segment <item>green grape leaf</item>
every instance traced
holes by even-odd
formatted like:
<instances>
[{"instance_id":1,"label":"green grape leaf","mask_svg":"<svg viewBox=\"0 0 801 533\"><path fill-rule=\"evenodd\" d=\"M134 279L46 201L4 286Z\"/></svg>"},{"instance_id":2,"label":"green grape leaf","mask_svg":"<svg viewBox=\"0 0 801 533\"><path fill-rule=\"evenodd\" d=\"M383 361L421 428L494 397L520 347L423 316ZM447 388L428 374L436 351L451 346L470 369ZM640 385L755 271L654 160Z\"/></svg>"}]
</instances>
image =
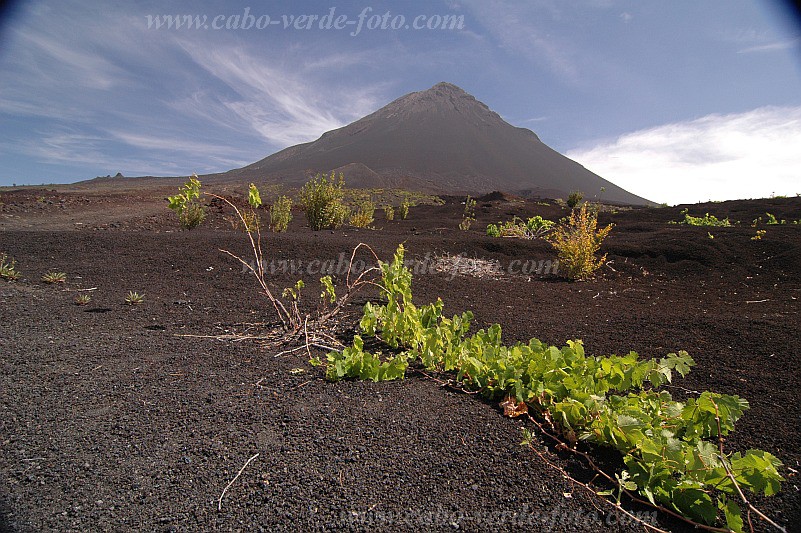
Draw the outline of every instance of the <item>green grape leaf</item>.
<instances>
[{"instance_id":1,"label":"green grape leaf","mask_svg":"<svg viewBox=\"0 0 801 533\"><path fill-rule=\"evenodd\" d=\"M248 198L248 202L251 207L255 209L259 208L262 204L262 200L261 200L259 191L255 184L251 183L249 187Z\"/></svg>"},{"instance_id":2,"label":"green grape leaf","mask_svg":"<svg viewBox=\"0 0 801 533\"><path fill-rule=\"evenodd\" d=\"M736 533L742 533L744 525L739 506L733 500L727 499L723 495L719 502L719 508L723 511L727 527Z\"/></svg>"}]
</instances>

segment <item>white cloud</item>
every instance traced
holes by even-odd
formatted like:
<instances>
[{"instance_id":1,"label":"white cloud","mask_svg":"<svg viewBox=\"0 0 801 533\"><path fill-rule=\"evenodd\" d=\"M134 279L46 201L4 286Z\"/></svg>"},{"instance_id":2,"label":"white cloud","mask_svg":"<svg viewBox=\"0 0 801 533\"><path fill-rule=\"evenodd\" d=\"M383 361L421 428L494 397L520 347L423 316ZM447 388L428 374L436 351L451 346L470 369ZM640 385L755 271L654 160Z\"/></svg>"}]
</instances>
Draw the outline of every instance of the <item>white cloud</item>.
<instances>
[{"instance_id":1,"label":"white cloud","mask_svg":"<svg viewBox=\"0 0 801 533\"><path fill-rule=\"evenodd\" d=\"M801 107L778 107L768 106L737 114L722 115L714 114L690 121L668 124L623 135L614 140L568 151L566 155L596 173L629 191L654 201L673 204L706 201L766 197L774 193L791 195L801 191Z\"/></svg>"},{"instance_id":2,"label":"white cloud","mask_svg":"<svg viewBox=\"0 0 801 533\"><path fill-rule=\"evenodd\" d=\"M316 84L307 77L294 76L290 69L269 63L262 57L257 57L241 46L217 46L212 49L197 43L182 43L183 47L196 63L235 92L239 98L221 99L223 105L243 123L247 124L269 143L283 147L316 139L324 132L338 128L374 110L376 104L375 89L370 86L332 91L324 83ZM358 58L346 59L343 54L335 54L332 58L334 68L346 61L358 61ZM303 60L299 60L294 66L294 71L304 68ZM313 60L318 66L324 64L324 60L318 58ZM340 97L342 93L349 94L347 98Z\"/></svg>"},{"instance_id":3,"label":"white cloud","mask_svg":"<svg viewBox=\"0 0 801 533\"><path fill-rule=\"evenodd\" d=\"M764 44L747 47L739 50L736 52L741 54L744 53L765 52L785 50L801 46L801 37L787 40L771 42Z\"/></svg>"},{"instance_id":4,"label":"white cloud","mask_svg":"<svg viewBox=\"0 0 801 533\"><path fill-rule=\"evenodd\" d=\"M547 23L562 19L563 14L559 6L550 2L524 3L505 0L464 0L464 4L472 13L477 22L485 27L490 33L503 47L532 61L545 64L547 68L569 83L576 83L579 77L579 73L570 43L556 38L552 33Z\"/></svg>"}]
</instances>

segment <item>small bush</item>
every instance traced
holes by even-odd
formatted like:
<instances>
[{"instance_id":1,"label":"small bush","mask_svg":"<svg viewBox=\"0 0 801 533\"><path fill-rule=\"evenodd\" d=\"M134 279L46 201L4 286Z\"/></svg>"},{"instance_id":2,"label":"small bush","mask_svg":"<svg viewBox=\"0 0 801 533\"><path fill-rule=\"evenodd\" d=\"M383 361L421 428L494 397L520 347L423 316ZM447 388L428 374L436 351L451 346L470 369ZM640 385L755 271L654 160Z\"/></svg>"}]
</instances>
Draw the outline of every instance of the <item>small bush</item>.
<instances>
[{"instance_id":1,"label":"small bush","mask_svg":"<svg viewBox=\"0 0 801 533\"><path fill-rule=\"evenodd\" d=\"M205 218L206 214L205 208L199 201L201 183L195 173L190 178L179 191L179 194L167 198L169 203L168 207L177 213L181 227L190 230L200 225Z\"/></svg>"},{"instance_id":2,"label":"small bush","mask_svg":"<svg viewBox=\"0 0 801 533\"><path fill-rule=\"evenodd\" d=\"M16 268L16 261L12 258L8 257L6 253L0 253L0 278L12 281L19 279L20 275Z\"/></svg>"},{"instance_id":3,"label":"small bush","mask_svg":"<svg viewBox=\"0 0 801 533\"><path fill-rule=\"evenodd\" d=\"M91 296L89 294L83 293L75 296L74 301L75 305L82 306L88 305L89 304L91 300Z\"/></svg>"},{"instance_id":4,"label":"small bush","mask_svg":"<svg viewBox=\"0 0 801 533\"><path fill-rule=\"evenodd\" d=\"M476 200L472 198L468 195L466 199L463 214L463 218L459 225L459 230L467 231L475 220L475 210Z\"/></svg>"},{"instance_id":5,"label":"small bush","mask_svg":"<svg viewBox=\"0 0 801 533\"><path fill-rule=\"evenodd\" d=\"M316 231L326 228L336 228L342 226L349 212L343 202L344 177L342 173L337 180L334 172L331 172L330 178L323 175L319 175L312 179L303 186L300 192L300 201L306 211L306 216L312 230Z\"/></svg>"},{"instance_id":6,"label":"small bush","mask_svg":"<svg viewBox=\"0 0 801 533\"><path fill-rule=\"evenodd\" d=\"M713 215L706 213L704 217L695 217L688 214L688 209L683 209L680 214L684 215L684 220L678 223L687 225L709 227L730 227L731 224L728 218L723 219L719 219Z\"/></svg>"},{"instance_id":7,"label":"small bush","mask_svg":"<svg viewBox=\"0 0 801 533\"><path fill-rule=\"evenodd\" d=\"M401 202L398 209L398 215L401 220L407 220L409 213L410 203L408 199L404 198Z\"/></svg>"},{"instance_id":8,"label":"small bush","mask_svg":"<svg viewBox=\"0 0 801 533\"><path fill-rule=\"evenodd\" d=\"M144 294L140 294L134 291L130 291L125 298L125 303L129 305L137 305L141 304L144 300Z\"/></svg>"},{"instance_id":9,"label":"small bush","mask_svg":"<svg viewBox=\"0 0 801 533\"><path fill-rule=\"evenodd\" d=\"M602 242L613 228L612 224L597 230L597 217L588 211L585 203L579 209L572 211L569 217L554 229L546 238L557 249L560 271L566 278L573 280L580 280L589 278L605 262L606 254L597 259L596 254Z\"/></svg>"},{"instance_id":10,"label":"small bush","mask_svg":"<svg viewBox=\"0 0 801 533\"><path fill-rule=\"evenodd\" d=\"M394 220L395 212L393 206L388 205L384 207L385 218L388 222Z\"/></svg>"},{"instance_id":11,"label":"small bush","mask_svg":"<svg viewBox=\"0 0 801 533\"><path fill-rule=\"evenodd\" d=\"M258 213L254 211L243 211L241 215L241 221L243 228L245 232L255 232L259 230L261 222Z\"/></svg>"},{"instance_id":12,"label":"small bush","mask_svg":"<svg viewBox=\"0 0 801 533\"><path fill-rule=\"evenodd\" d=\"M566 203L569 208L574 209L581 202L583 198L583 194L579 191L572 191L569 195Z\"/></svg>"},{"instance_id":13,"label":"small bush","mask_svg":"<svg viewBox=\"0 0 801 533\"><path fill-rule=\"evenodd\" d=\"M368 228L374 221L375 204L370 200L363 200L357 203L355 211L351 212L349 219L350 225L360 228Z\"/></svg>"},{"instance_id":14,"label":"small bush","mask_svg":"<svg viewBox=\"0 0 801 533\"><path fill-rule=\"evenodd\" d=\"M66 273L62 272L48 272L41 277L42 281L49 284L62 283L66 281Z\"/></svg>"},{"instance_id":15,"label":"small bush","mask_svg":"<svg viewBox=\"0 0 801 533\"><path fill-rule=\"evenodd\" d=\"M292 205L292 200L287 196L280 196L273 204L270 210L270 227L273 232L285 232L292 217L291 211Z\"/></svg>"},{"instance_id":16,"label":"small bush","mask_svg":"<svg viewBox=\"0 0 801 533\"><path fill-rule=\"evenodd\" d=\"M532 217L525 221L516 216L511 221L503 222L499 222L498 225L493 224L487 225L487 235L494 237L513 237L527 239L533 239L542 237L552 229L554 222L543 218L539 216Z\"/></svg>"}]
</instances>

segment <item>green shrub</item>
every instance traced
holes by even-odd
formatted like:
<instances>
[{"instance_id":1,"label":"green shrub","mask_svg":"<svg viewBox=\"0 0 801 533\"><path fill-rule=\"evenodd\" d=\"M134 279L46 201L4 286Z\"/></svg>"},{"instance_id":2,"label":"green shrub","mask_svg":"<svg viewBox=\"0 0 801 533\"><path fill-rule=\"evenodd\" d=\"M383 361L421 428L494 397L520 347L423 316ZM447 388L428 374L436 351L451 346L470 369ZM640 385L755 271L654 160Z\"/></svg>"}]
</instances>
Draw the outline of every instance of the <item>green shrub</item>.
<instances>
[{"instance_id":1,"label":"green shrub","mask_svg":"<svg viewBox=\"0 0 801 533\"><path fill-rule=\"evenodd\" d=\"M539 216L532 217L525 221L516 216L511 221L503 222L499 222L498 225L493 224L487 225L487 235L494 237L512 237L528 239L538 238L543 236L553 228L554 222L543 218Z\"/></svg>"},{"instance_id":2,"label":"green shrub","mask_svg":"<svg viewBox=\"0 0 801 533\"><path fill-rule=\"evenodd\" d=\"M463 212L463 218L459 225L459 230L467 231L475 220L475 209L476 201L468 195L465 202L465 206Z\"/></svg>"},{"instance_id":3,"label":"green shrub","mask_svg":"<svg viewBox=\"0 0 801 533\"><path fill-rule=\"evenodd\" d=\"M189 231L201 224L205 218L206 214L205 208L199 201L201 183L195 173L190 178L179 191L179 194L167 198L169 203L168 207L176 212L181 226Z\"/></svg>"},{"instance_id":4,"label":"green shrub","mask_svg":"<svg viewBox=\"0 0 801 533\"><path fill-rule=\"evenodd\" d=\"M74 301L75 305L82 306L88 305L91 301L91 297L90 295L85 293L82 293L75 296Z\"/></svg>"},{"instance_id":5,"label":"green shrub","mask_svg":"<svg viewBox=\"0 0 801 533\"><path fill-rule=\"evenodd\" d=\"M19 279L20 275L16 268L16 261L12 258L8 257L6 253L0 253L0 278L12 281Z\"/></svg>"},{"instance_id":6,"label":"green shrub","mask_svg":"<svg viewBox=\"0 0 801 533\"><path fill-rule=\"evenodd\" d=\"M401 220L406 220L409 214L410 202L406 197L401 202L398 209L398 215Z\"/></svg>"},{"instance_id":7,"label":"green shrub","mask_svg":"<svg viewBox=\"0 0 801 533\"><path fill-rule=\"evenodd\" d=\"M388 222L394 220L395 212L395 211L393 207L394 206L388 205L384 207L385 218Z\"/></svg>"},{"instance_id":8,"label":"green shrub","mask_svg":"<svg viewBox=\"0 0 801 533\"><path fill-rule=\"evenodd\" d=\"M285 232L292 217L291 211L292 205L292 200L287 196L281 196L272 204L270 211L270 227L273 232Z\"/></svg>"},{"instance_id":9,"label":"green shrub","mask_svg":"<svg viewBox=\"0 0 801 533\"><path fill-rule=\"evenodd\" d=\"M138 305L144 302L144 294L140 294L134 291L129 291L124 300L126 304L131 305Z\"/></svg>"},{"instance_id":10,"label":"green shrub","mask_svg":"<svg viewBox=\"0 0 801 533\"><path fill-rule=\"evenodd\" d=\"M586 204L582 204L580 208L571 212L570 216L554 229L546 238L557 249L560 271L565 277L572 280L580 280L589 278L605 262L606 254L597 259L596 254L602 242L613 228L612 224L597 230L597 217L588 211Z\"/></svg>"},{"instance_id":11,"label":"green shrub","mask_svg":"<svg viewBox=\"0 0 801 533\"><path fill-rule=\"evenodd\" d=\"M362 228L368 228L374 221L375 204L370 200L361 200L356 205L356 209L350 213L349 220L349 224L355 227Z\"/></svg>"},{"instance_id":12,"label":"green shrub","mask_svg":"<svg viewBox=\"0 0 801 533\"><path fill-rule=\"evenodd\" d=\"M42 281L49 284L62 283L66 281L66 273L62 272L48 272L41 277Z\"/></svg>"},{"instance_id":13,"label":"green shrub","mask_svg":"<svg viewBox=\"0 0 801 533\"><path fill-rule=\"evenodd\" d=\"M300 201L306 212L307 219L312 230L316 231L326 228L336 228L342 226L349 212L343 202L344 190L344 175L340 174L338 180L332 171L329 177L318 175L303 186L300 192Z\"/></svg>"},{"instance_id":14,"label":"green shrub","mask_svg":"<svg viewBox=\"0 0 801 533\"><path fill-rule=\"evenodd\" d=\"M579 191L572 191L569 195L566 203L569 208L574 209L581 202L583 198L583 194Z\"/></svg>"},{"instance_id":15,"label":"green shrub","mask_svg":"<svg viewBox=\"0 0 801 533\"><path fill-rule=\"evenodd\" d=\"M259 230L261 226L260 219L257 212L253 211L243 211L241 214L241 223L245 232L255 232Z\"/></svg>"},{"instance_id":16,"label":"green shrub","mask_svg":"<svg viewBox=\"0 0 801 533\"><path fill-rule=\"evenodd\" d=\"M684 220L677 223L679 224L709 227L730 227L731 224L728 218L723 219L719 219L713 215L706 213L704 217L695 217L688 214L688 209L683 209L680 214L684 215Z\"/></svg>"}]
</instances>

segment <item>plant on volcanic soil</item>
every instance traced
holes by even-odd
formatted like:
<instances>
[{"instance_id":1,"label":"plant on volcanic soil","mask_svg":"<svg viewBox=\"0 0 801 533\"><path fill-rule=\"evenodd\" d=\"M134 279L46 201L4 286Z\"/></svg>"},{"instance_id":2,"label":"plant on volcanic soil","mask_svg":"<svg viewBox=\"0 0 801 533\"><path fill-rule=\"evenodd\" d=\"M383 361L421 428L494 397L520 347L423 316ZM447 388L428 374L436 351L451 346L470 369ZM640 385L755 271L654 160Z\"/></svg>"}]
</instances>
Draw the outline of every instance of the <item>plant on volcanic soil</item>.
<instances>
[{"instance_id":1,"label":"plant on volcanic soil","mask_svg":"<svg viewBox=\"0 0 801 533\"><path fill-rule=\"evenodd\" d=\"M571 209L575 209L582 200L584 195L579 191L573 191L569 193L568 198L566 202L567 206Z\"/></svg>"},{"instance_id":2,"label":"plant on volcanic soil","mask_svg":"<svg viewBox=\"0 0 801 533\"><path fill-rule=\"evenodd\" d=\"M766 230L757 230L755 235L752 238L751 236L751 240L761 240L764 235L766 234Z\"/></svg>"},{"instance_id":3,"label":"plant on volcanic soil","mask_svg":"<svg viewBox=\"0 0 801 533\"><path fill-rule=\"evenodd\" d=\"M394 220L395 215L395 211L392 205L386 205L384 208L385 220L390 221Z\"/></svg>"},{"instance_id":4,"label":"plant on volcanic soil","mask_svg":"<svg viewBox=\"0 0 801 533\"><path fill-rule=\"evenodd\" d=\"M475 220L475 210L476 200L472 198L468 195L465 201L464 206L463 217L459 225L459 229L463 231L467 231Z\"/></svg>"},{"instance_id":5,"label":"plant on volcanic soil","mask_svg":"<svg viewBox=\"0 0 801 533\"><path fill-rule=\"evenodd\" d=\"M82 306L88 305L91 301L91 296L86 293L82 293L75 296L74 301L75 305Z\"/></svg>"},{"instance_id":6,"label":"plant on volcanic soil","mask_svg":"<svg viewBox=\"0 0 801 533\"><path fill-rule=\"evenodd\" d=\"M766 212L767 221L766 222L767 225L783 225L787 223L788 222L784 219L778 220L773 214ZM761 216L760 218L757 220L761 220Z\"/></svg>"},{"instance_id":7,"label":"plant on volcanic soil","mask_svg":"<svg viewBox=\"0 0 801 533\"><path fill-rule=\"evenodd\" d=\"M290 197L286 196L281 196L276 199L270 209L270 227L273 232L280 233L286 231L292 218L291 210L292 206L292 201Z\"/></svg>"},{"instance_id":8,"label":"plant on volcanic soil","mask_svg":"<svg viewBox=\"0 0 801 533\"><path fill-rule=\"evenodd\" d=\"M449 319L444 316L442 300L419 307L412 304L411 272L404 264L404 247L399 246L392 263L380 263L385 305L366 304L359 327L361 335L355 335L352 344L341 352L330 352L326 358L326 379L333 381L349 378L377 381L403 379L409 363L415 361L430 371L450 373L452 386L498 401L508 417L525 415L546 434L559 440L561 449L574 452L579 441L618 451L623 459L620 471L609 474L590 463L620 498L623 494L706 529L722 522L732 531L742 531L744 524L739 499L747 506L749 521L752 512L769 521L743 496L745 491L771 496L781 489L780 460L763 450L727 453L723 441L750 404L740 397L709 392L694 393L687 401L675 401L668 391L659 389L673 380L676 373L684 378L696 362L685 352L672 353L661 359L641 360L634 351L625 355L588 356L581 341L570 341L562 349L534 340L509 346L502 343L500 324L495 324L468 336L473 315L469 311ZM391 356L365 351L362 335L378 338L390 350ZM603 497L614 493L590 487L594 480L583 486ZM531 446L532 432L524 431L525 442ZM588 454L575 452L589 460Z\"/></svg>"},{"instance_id":9,"label":"plant on volcanic soil","mask_svg":"<svg viewBox=\"0 0 801 533\"><path fill-rule=\"evenodd\" d=\"M498 225L490 224L487 227L487 235L493 237L513 237L527 239L533 239L542 237L552 229L555 223L540 216L531 217L526 222L516 216L511 221L503 222L499 222Z\"/></svg>"},{"instance_id":10,"label":"plant on volcanic soil","mask_svg":"<svg viewBox=\"0 0 801 533\"><path fill-rule=\"evenodd\" d=\"M719 219L713 215L707 213L702 217L696 217L689 215L687 207L679 213L684 215L684 220L679 222L671 221L670 224L677 224L697 226L708 227L730 227L731 224L728 218L723 219Z\"/></svg>"},{"instance_id":11,"label":"plant on volcanic soil","mask_svg":"<svg viewBox=\"0 0 801 533\"><path fill-rule=\"evenodd\" d=\"M401 220L406 220L409 214L410 202L408 198L404 197L401 202L398 208L398 215Z\"/></svg>"},{"instance_id":12,"label":"plant on volcanic soil","mask_svg":"<svg viewBox=\"0 0 801 533\"><path fill-rule=\"evenodd\" d=\"M243 211L241 223L242 227L245 232L256 231L260 226L260 220L259 216L257 212L253 210L249 211Z\"/></svg>"},{"instance_id":13,"label":"plant on volcanic soil","mask_svg":"<svg viewBox=\"0 0 801 533\"><path fill-rule=\"evenodd\" d=\"M16 261L5 253L0 253L0 279L5 279L9 281L13 281L19 279L20 273L16 269Z\"/></svg>"},{"instance_id":14,"label":"plant on volcanic soil","mask_svg":"<svg viewBox=\"0 0 801 533\"><path fill-rule=\"evenodd\" d=\"M134 291L129 291L124 300L126 304L131 305L138 305L144 302L144 293L140 294Z\"/></svg>"},{"instance_id":15,"label":"plant on volcanic soil","mask_svg":"<svg viewBox=\"0 0 801 533\"><path fill-rule=\"evenodd\" d=\"M347 218L348 210L343 202L344 192L344 175L340 174L338 180L332 170L330 177L319 174L302 186L300 193L300 203L304 207L309 225L312 230L316 231L326 228L336 228L341 226Z\"/></svg>"},{"instance_id":16,"label":"plant on volcanic soil","mask_svg":"<svg viewBox=\"0 0 801 533\"><path fill-rule=\"evenodd\" d=\"M367 228L374 222L375 204L369 199L362 199L356 202L356 206L354 210L351 210L349 217L349 224L358 228Z\"/></svg>"},{"instance_id":17,"label":"plant on volcanic soil","mask_svg":"<svg viewBox=\"0 0 801 533\"><path fill-rule=\"evenodd\" d=\"M572 211L569 217L563 220L546 238L558 252L558 258L561 272L563 276L571 280L582 280L591 277L595 271L603 265L606 258L606 254L596 257L601 244L611 231L613 224L597 229L597 217L588 210L586 204L582 204L580 208Z\"/></svg>"},{"instance_id":18,"label":"plant on volcanic soil","mask_svg":"<svg viewBox=\"0 0 801 533\"><path fill-rule=\"evenodd\" d=\"M370 276L379 270L377 266L354 271L354 261L361 248L365 248L378 263L377 257L369 246L360 243L353 249L345 280L345 293L341 296L336 295L330 275L321 279L326 294L330 291L328 301L324 301L324 306L312 320L301 314L298 305L304 283L301 279L292 287L285 289L281 294L285 301L275 295L268 280L262 245L260 228L246 230L253 260L249 261L226 249L220 249L221 252L240 262L245 269L255 277L263 294L267 297L274 309L283 329L286 334L295 335L302 329L318 327L336 315L358 290L371 283ZM248 193L248 204L251 210L259 209L261 203L260 194L257 187L251 182ZM233 209L241 222L244 211L227 198L208 192L201 192L205 195L223 202ZM320 189L321 183L328 180L322 179L312 180L312 188ZM343 182L340 176L340 183L334 185L334 189L340 189Z\"/></svg>"},{"instance_id":19,"label":"plant on volcanic soil","mask_svg":"<svg viewBox=\"0 0 801 533\"><path fill-rule=\"evenodd\" d=\"M193 174L180 190L178 194L167 198L169 208L177 214L181 227L190 230L200 225L205 218L206 214L205 208L199 201L201 183L196 174Z\"/></svg>"},{"instance_id":20,"label":"plant on volcanic soil","mask_svg":"<svg viewBox=\"0 0 801 533\"><path fill-rule=\"evenodd\" d=\"M62 283L66 281L66 273L62 272L58 272L52 271L54 272L49 272L43 275L41 278L42 281L49 284Z\"/></svg>"}]
</instances>

